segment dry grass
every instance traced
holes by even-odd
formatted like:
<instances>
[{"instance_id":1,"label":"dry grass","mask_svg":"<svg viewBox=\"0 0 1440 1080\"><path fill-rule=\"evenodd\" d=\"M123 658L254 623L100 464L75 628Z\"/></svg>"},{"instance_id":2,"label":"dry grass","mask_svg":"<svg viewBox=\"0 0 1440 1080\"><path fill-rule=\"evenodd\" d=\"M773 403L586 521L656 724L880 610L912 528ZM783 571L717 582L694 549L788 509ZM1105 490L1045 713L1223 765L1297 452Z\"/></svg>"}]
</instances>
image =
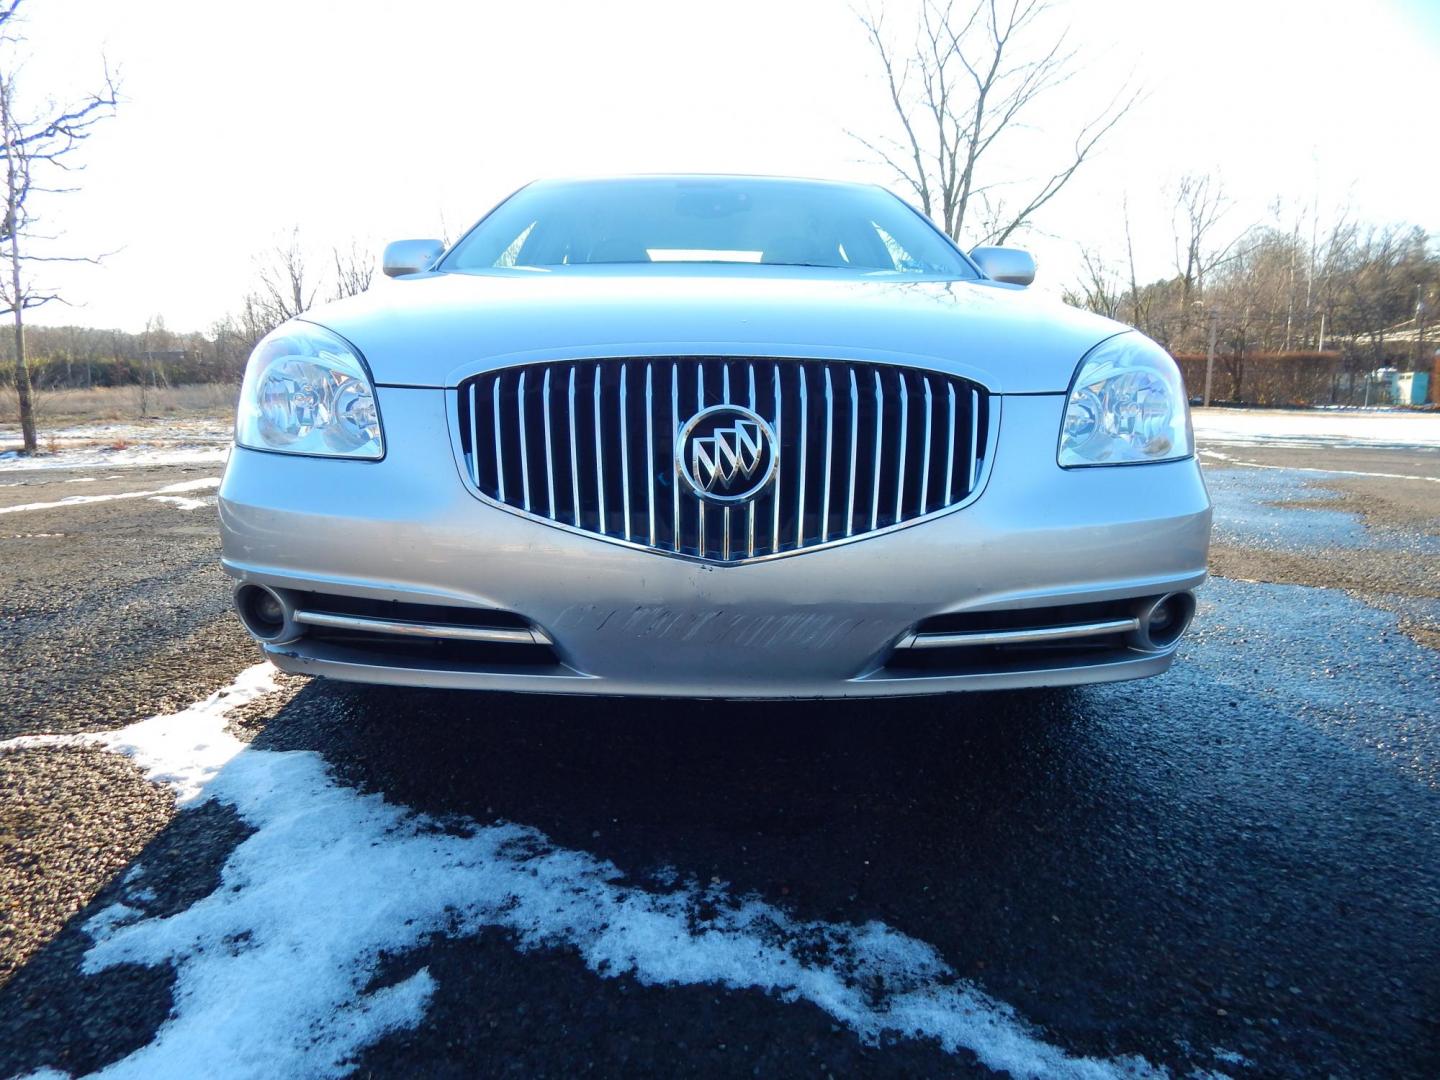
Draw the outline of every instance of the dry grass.
<instances>
[{"instance_id":1,"label":"dry grass","mask_svg":"<svg viewBox=\"0 0 1440 1080\"><path fill-rule=\"evenodd\" d=\"M232 415L239 388L229 383L208 383L156 389L134 386L42 391L35 393L36 417L44 427L103 421L133 421L147 417L168 417L228 419ZM19 424L18 400L14 389L0 389L0 424Z\"/></svg>"}]
</instances>

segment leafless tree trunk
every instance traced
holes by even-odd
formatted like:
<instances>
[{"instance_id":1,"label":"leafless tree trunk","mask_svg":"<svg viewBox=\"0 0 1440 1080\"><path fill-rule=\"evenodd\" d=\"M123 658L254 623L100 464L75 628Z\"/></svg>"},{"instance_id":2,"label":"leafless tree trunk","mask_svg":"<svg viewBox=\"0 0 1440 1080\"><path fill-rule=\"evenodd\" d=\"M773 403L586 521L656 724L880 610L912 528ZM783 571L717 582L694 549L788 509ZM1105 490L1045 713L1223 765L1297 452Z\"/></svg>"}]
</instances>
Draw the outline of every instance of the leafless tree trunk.
<instances>
[{"instance_id":1,"label":"leafless tree trunk","mask_svg":"<svg viewBox=\"0 0 1440 1080\"><path fill-rule=\"evenodd\" d=\"M861 23L877 55L903 137L869 138L850 132L871 154L893 169L900 184L918 200L922 209L957 242L977 208L981 223L971 230L979 243L1003 243L1061 191L1104 138L1135 104L1138 96L1124 87L1078 131L1051 174L1025 179L993 175L986 167L1007 133L1018 128L1037 100L1069 79L1075 57L1062 32L1049 31L1044 17L1050 7L1045 0L922 0L913 46L899 50L889 41L880 14L861 14Z\"/></svg>"},{"instance_id":2,"label":"leafless tree trunk","mask_svg":"<svg viewBox=\"0 0 1440 1080\"><path fill-rule=\"evenodd\" d=\"M22 185L18 173L24 162L18 150L11 109L13 83L7 75L0 75L0 127L3 131L6 166L6 214L3 227L8 237L7 257L9 262L11 309L13 313L16 361L16 387L24 453L34 453L38 448L33 399L33 391L27 359L23 315L25 304L22 290L19 230L16 211L23 200L22 192L28 185L28 176Z\"/></svg>"},{"instance_id":3,"label":"leafless tree trunk","mask_svg":"<svg viewBox=\"0 0 1440 1080\"><path fill-rule=\"evenodd\" d=\"M1148 319L1142 317L1141 295L1137 275L1127 196L1122 202L1122 206L1128 268L1131 315L1131 325L1149 334Z\"/></svg>"},{"instance_id":4,"label":"leafless tree trunk","mask_svg":"<svg viewBox=\"0 0 1440 1080\"><path fill-rule=\"evenodd\" d=\"M26 352L24 311L61 298L34 288L26 279L26 265L37 262L97 261L94 257L33 255L22 251L21 243L34 220L27 203L33 193L58 193L73 189L49 189L32 186L32 175L36 167L53 166L64 171L73 168L66 160L90 134L94 124L112 114L117 102L117 87L107 71L104 88L74 105L33 120L17 116L14 73L17 40L10 29L22 0L6 0L0 4L0 48L5 55L0 75L0 122L5 160L4 215L0 225L0 241L8 267L0 293L13 317L16 353L16 380L24 453L35 453L37 445L32 384Z\"/></svg>"}]
</instances>

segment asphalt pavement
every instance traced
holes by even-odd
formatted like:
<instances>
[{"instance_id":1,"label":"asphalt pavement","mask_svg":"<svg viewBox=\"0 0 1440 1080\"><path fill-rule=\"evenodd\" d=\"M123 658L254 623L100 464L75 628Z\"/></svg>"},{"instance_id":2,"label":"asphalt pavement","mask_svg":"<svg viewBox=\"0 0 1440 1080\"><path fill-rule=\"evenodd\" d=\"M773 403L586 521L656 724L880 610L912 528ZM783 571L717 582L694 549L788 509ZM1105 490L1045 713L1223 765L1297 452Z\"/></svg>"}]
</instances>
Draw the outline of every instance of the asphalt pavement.
<instances>
[{"instance_id":1,"label":"asphalt pavement","mask_svg":"<svg viewBox=\"0 0 1440 1080\"><path fill-rule=\"evenodd\" d=\"M476 1075L1433 1077L1440 1074L1440 494L1440 449L1214 444L1203 459L1218 507L1213 577L1174 670L1159 679L1085 689L872 702L743 704L603 701L355 687L247 671L260 657L228 612L228 586L217 565L211 464L0 471L0 738L62 737L0 749L0 1076L113 1070L116 1075ZM226 696L187 711L158 739L154 723L227 687Z\"/></svg>"}]
</instances>

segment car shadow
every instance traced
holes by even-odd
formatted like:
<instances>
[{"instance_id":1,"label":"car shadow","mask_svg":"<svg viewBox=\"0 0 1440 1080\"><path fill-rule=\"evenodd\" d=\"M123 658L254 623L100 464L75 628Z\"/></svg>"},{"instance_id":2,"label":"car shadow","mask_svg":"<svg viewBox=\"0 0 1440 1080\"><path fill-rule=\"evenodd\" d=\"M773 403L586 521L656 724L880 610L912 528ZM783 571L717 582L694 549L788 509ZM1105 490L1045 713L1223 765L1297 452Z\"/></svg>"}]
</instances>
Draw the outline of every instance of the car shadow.
<instances>
[{"instance_id":1,"label":"car shadow","mask_svg":"<svg viewBox=\"0 0 1440 1080\"><path fill-rule=\"evenodd\" d=\"M559 845L583 848L637 874L668 868L704 880L715 876L742 890L774 891L817 904L817 917L851 901L875 865L891 859L904 836L921 837L930 851L959 844L967 860L983 858L994 832L986 823L1028 817L1037 789L1063 801L1068 789L1053 783L1084 738L1085 700L1080 691L1041 691L884 701L741 702L579 698L314 684L256 738L257 749L318 749L344 782L422 811L486 822L506 819L540 828ZM845 851L856 856L838 876L829 861ZM1073 807L1051 805L1045 818L1070 818Z\"/></svg>"}]
</instances>

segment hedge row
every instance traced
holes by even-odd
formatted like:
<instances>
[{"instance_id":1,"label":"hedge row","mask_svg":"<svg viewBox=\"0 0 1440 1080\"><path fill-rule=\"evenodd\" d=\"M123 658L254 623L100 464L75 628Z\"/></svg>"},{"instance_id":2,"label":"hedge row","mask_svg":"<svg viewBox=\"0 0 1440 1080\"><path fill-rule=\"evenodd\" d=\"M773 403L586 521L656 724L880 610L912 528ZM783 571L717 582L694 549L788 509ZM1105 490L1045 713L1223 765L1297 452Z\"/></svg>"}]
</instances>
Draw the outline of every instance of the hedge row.
<instances>
[{"instance_id":1,"label":"hedge row","mask_svg":"<svg viewBox=\"0 0 1440 1080\"><path fill-rule=\"evenodd\" d=\"M1222 354L1216 356L1212 378L1212 400L1266 406L1296 406L1362 403L1366 394L1366 377L1371 367L1335 352L1292 352L1248 354L1241 358ZM1200 399L1204 393L1206 358L1204 354L1179 353L1175 356L1192 399ZM1432 380L1432 401L1434 393L1434 381L1440 374L1438 369Z\"/></svg>"}]
</instances>

